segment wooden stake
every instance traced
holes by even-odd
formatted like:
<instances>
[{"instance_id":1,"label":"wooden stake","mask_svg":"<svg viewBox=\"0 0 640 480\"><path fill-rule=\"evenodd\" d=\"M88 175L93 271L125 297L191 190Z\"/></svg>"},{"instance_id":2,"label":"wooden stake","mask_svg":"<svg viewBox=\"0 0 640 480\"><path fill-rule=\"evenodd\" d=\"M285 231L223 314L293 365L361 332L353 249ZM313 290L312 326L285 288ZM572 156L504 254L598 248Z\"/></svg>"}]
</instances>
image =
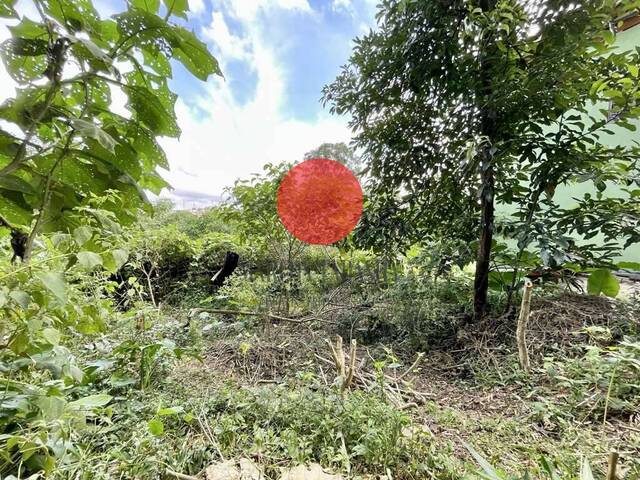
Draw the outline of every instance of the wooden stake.
<instances>
[{"instance_id":1,"label":"wooden stake","mask_svg":"<svg viewBox=\"0 0 640 480\"><path fill-rule=\"evenodd\" d=\"M619 458L619 453L614 451L612 451L609 456L608 471L607 476L607 480L616 480L616 473L617 465Z\"/></svg>"},{"instance_id":2,"label":"wooden stake","mask_svg":"<svg viewBox=\"0 0 640 480\"><path fill-rule=\"evenodd\" d=\"M520 364L520 365L523 370L528 373L530 370L529 356L526 341L526 331L530 313L531 297L532 295L533 285L530 280L526 279L524 284L522 301L518 319L516 335Z\"/></svg>"}]
</instances>

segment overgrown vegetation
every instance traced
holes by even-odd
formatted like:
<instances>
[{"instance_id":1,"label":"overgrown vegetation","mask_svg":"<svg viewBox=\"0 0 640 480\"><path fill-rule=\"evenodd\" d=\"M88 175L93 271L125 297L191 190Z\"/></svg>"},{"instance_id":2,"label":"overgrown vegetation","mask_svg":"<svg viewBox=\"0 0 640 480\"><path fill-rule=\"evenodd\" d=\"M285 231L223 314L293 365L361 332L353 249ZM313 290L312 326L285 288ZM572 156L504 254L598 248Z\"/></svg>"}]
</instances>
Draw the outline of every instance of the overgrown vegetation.
<instances>
[{"instance_id":1,"label":"overgrown vegetation","mask_svg":"<svg viewBox=\"0 0 640 480\"><path fill-rule=\"evenodd\" d=\"M176 97L166 86L174 59L201 80L220 71L203 43L178 23L187 16L187 2L130 1L125 12L103 20L89 1L34 1L41 19L18 18L13 1L0 1L0 14L17 20L1 50L7 70L22 88L0 108L0 117L14 126L0 133L0 346L0 479L208 478L207 468L224 461L250 463L267 478L279 479L291 466L315 463L345 478L363 479L554 479L640 478L640 300L636 283L615 274L640 269L637 263L616 261L614 239L636 242L639 237L637 147L602 147L595 132L609 124L589 107L608 98L617 107L620 127L633 129L637 108L638 53L609 50L614 41L604 26L623 7L613 2L554 3L382 1L378 29L359 41L350 64L326 92L326 100L353 115L363 159L343 144L323 144L305 156L335 155L365 182L366 213L355 233L331 246L309 246L290 235L277 218L276 191L290 164L265 165L262 172L232 185L227 202L195 212L177 211L170 202L146 203L144 190L158 191L165 185L155 169L166 161L156 137L179 134L173 109ZM590 180L599 193L581 199L572 211L555 208L555 187ZM517 205L516 212L499 221L499 239L488 232L494 200ZM240 256L238 266L220 288L211 281L230 251ZM126 118L111 111L111 88L121 89L128 99ZM518 306L525 281L533 289L530 312L523 321ZM606 242L599 247L573 237L601 232ZM606 189L622 185L625 197L606 197ZM432 134L442 140L429 148L419 140ZM526 330L524 343L516 338L517 325ZM522 364L523 347L532 366ZM426 63L425 51L439 53Z\"/></svg>"}]
</instances>

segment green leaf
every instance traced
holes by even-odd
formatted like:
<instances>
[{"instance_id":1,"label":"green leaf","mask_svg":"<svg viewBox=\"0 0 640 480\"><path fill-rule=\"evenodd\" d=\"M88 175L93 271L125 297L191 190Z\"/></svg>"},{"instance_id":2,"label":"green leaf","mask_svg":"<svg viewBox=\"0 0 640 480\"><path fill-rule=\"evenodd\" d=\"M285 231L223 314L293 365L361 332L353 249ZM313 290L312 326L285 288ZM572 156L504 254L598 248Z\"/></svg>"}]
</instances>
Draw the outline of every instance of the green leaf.
<instances>
[{"instance_id":1,"label":"green leaf","mask_svg":"<svg viewBox=\"0 0 640 480\"><path fill-rule=\"evenodd\" d=\"M65 399L55 396L39 396L35 403L39 407L42 417L47 421L51 421L59 419L64 414L64 410L66 403Z\"/></svg>"},{"instance_id":2,"label":"green leaf","mask_svg":"<svg viewBox=\"0 0 640 480\"><path fill-rule=\"evenodd\" d=\"M77 254L77 258L79 263L84 269L88 270L92 270L97 267L102 265L102 258L99 254L92 252L86 251L82 251Z\"/></svg>"},{"instance_id":3,"label":"green leaf","mask_svg":"<svg viewBox=\"0 0 640 480\"><path fill-rule=\"evenodd\" d=\"M503 480L503 479L488 461L470 445L463 441L461 442L470 453L476 461L482 468L489 479L494 480Z\"/></svg>"},{"instance_id":4,"label":"green leaf","mask_svg":"<svg viewBox=\"0 0 640 480\"><path fill-rule=\"evenodd\" d=\"M0 190L0 215L11 224L16 227L21 226L27 226L31 224L32 216L32 212L24 207L19 203L14 200L14 198L3 194Z\"/></svg>"},{"instance_id":5,"label":"green leaf","mask_svg":"<svg viewBox=\"0 0 640 480\"><path fill-rule=\"evenodd\" d=\"M617 268L635 271L640 271L640 262L630 262L622 261L624 262L619 262L616 264Z\"/></svg>"},{"instance_id":6,"label":"green leaf","mask_svg":"<svg viewBox=\"0 0 640 480\"><path fill-rule=\"evenodd\" d=\"M48 327L42 330L42 336L46 341L52 345L58 345L61 339L61 335L59 331L54 328Z\"/></svg>"},{"instance_id":7,"label":"green leaf","mask_svg":"<svg viewBox=\"0 0 640 480\"><path fill-rule=\"evenodd\" d=\"M129 100L127 106L130 110L136 114L136 118L143 123L155 134L175 137L179 136L180 132L174 113L167 110L159 99L149 90L143 87L130 86L125 89L127 91Z\"/></svg>"},{"instance_id":8,"label":"green leaf","mask_svg":"<svg viewBox=\"0 0 640 480\"><path fill-rule=\"evenodd\" d=\"M73 126L81 136L94 139L103 147L113 153L115 152L116 141L107 133L99 127L88 121L76 118L70 120Z\"/></svg>"},{"instance_id":9,"label":"green leaf","mask_svg":"<svg viewBox=\"0 0 640 480\"><path fill-rule=\"evenodd\" d=\"M164 431L164 425L162 421L158 419L153 419L148 422L148 426L150 433L154 435L155 436L159 436L163 435Z\"/></svg>"},{"instance_id":10,"label":"green leaf","mask_svg":"<svg viewBox=\"0 0 640 480\"><path fill-rule=\"evenodd\" d=\"M98 14L90 0L53 0L44 2L45 10L60 22L65 25L70 31L74 32L82 30L93 32L99 30L100 23Z\"/></svg>"},{"instance_id":11,"label":"green leaf","mask_svg":"<svg viewBox=\"0 0 640 480\"><path fill-rule=\"evenodd\" d=\"M112 387L116 388L120 388L132 385L134 385L139 382L136 378L129 376L117 372L110 376L109 382Z\"/></svg>"},{"instance_id":12,"label":"green leaf","mask_svg":"<svg viewBox=\"0 0 640 480\"><path fill-rule=\"evenodd\" d=\"M187 30L181 27L174 27L175 37L178 48L174 48L173 56L177 59L192 73L201 80L206 81L210 74L222 75L218 62L211 54L204 43L199 40L194 33Z\"/></svg>"},{"instance_id":13,"label":"green leaf","mask_svg":"<svg viewBox=\"0 0 640 480\"><path fill-rule=\"evenodd\" d=\"M18 17L18 15L14 8L14 6L17 0L2 0L0 3L0 17L10 18L14 18Z\"/></svg>"},{"instance_id":14,"label":"green leaf","mask_svg":"<svg viewBox=\"0 0 640 480\"><path fill-rule=\"evenodd\" d=\"M580 476L580 480L594 480L594 477L589 463L587 459L585 458L582 463L581 467Z\"/></svg>"},{"instance_id":15,"label":"green leaf","mask_svg":"<svg viewBox=\"0 0 640 480\"><path fill-rule=\"evenodd\" d=\"M0 188L3 189L15 191L23 193L30 195L34 195L36 193L31 185L21 178L15 175L9 175L0 177Z\"/></svg>"},{"instance_id":16,"label":"green leaf","mask_svg":"<svg viewBox=\"0 0 640 480\"><path fill-rule=\"evenodd\" d=\"M188 0L163 0L168 12L172 14L182 18L187 19L187 13L189 10Z\"/></svg>"},{"instance_id":17,"label":"green leaf","mask_svg":"<svg viewBox=\"0 0 640 480\"><path fill-rule=\"evenodd\" d=\"M146 11L152 13L156 14L158 11L160 3L160 0L129 0L132 6Z\"/></svg>"},{"instance_id":18,"label":"green leaf","mask_svg":"<svg viewBox=\"0 0 640 480\"><path fill-rule=\"evenodd\" d=\"M9 296L23 309L27 309L31 301L31 297L26 292L19 290L14 290L9 293Z\"/></svg>"},{"instance_id":19,"label":"green leaf","mask_svg":"<svg viewBox=\"0 0 640 480\"><path fill-rule=\"evenodd\" d=\"M593 271L590 275L587 282L587 290L590 295L598 295L603 294L609 297L616 297L619 292L620 286L616 277L608 270L603 269Z\"/></svg>"},{"instance_id":20,"label":"green leaf","mask_svg":"<svg viewBox=\"0 0 640 480\"><path fill-rule=\"evenodd\" d=\"M91 227L85 226L81 226L76 228L73 232L73 236L78 246L82 246L92 238L93 234Z\"/></svg>"},{"instance_id":21,"label":"green leaf","mask_svg":"<svg viewBox=\"0 0 640 480\"><path fill-rule=\"evenodd\" d=\"M127 262L129 255L128 251L121 249L115 249L110 252L114 260L115 264L115 270L118 270Z\"/></svg>"},{"instance_id":22,"label":"green leaf","mask_svg":"<svg viewBox=\"0 0 640 480\"><path fill-rule=\"evenodd\" d=\"M98 394L96 395L91 395L69 403L69 406L74 409L89 409L93 408L102 407L106 405L111 401L113 397L109 395L105 394Z\"/></svg>"},{"instance_id":23,"label":"green leaf","mask_svg":"<svg viewBox=\"0 0 640 480\"><path fill-rule=\"evenodd\" d=\"M0 54L4 63L7 73L16 81L20 83L29 82L43 77L47 66L46 54L47 42L42 39L21 38L20 37L7 40L0 45Z\"/></svg>"},{"instance_id":24,"label":"green leaf","mask_svg":"<svg viewBox=\"0 0 640 480\"><path fill-rule=\"evenodd\" d=\"M66 285L63 274L59 272L46 272L38 274L39 279L43 284L60 302L60 303L65 304L67 299L66 292Z\"/></svg>"}]
</instances>

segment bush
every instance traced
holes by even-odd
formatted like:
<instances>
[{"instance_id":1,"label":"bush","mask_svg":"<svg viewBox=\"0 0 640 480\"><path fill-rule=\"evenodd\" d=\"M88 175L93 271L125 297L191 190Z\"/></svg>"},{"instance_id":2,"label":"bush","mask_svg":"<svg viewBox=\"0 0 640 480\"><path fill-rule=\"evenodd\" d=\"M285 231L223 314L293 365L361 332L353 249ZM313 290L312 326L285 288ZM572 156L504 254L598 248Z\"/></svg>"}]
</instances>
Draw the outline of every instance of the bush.
<instances>
[{"instance_id":1,"label":"bush","mask_svg":"<svg viewBox=\"0 0 640 480\"><path fill-rule=\"evenodd\" d=\"M226 233L208 233L199 238L195 244L195 248L197 252L195 270L200 273L209 277L217 271L223 266L226 254L229 250L239 255L239 267L247 270L251 268L252 260L252 256L249 250L241 246L237 236Z\"/></svg>"},{"instance_id":2,"label":"bush","mask_svg":"<svg viewBox=\"0 0 640 480\"><path fill-rule=\"evenodd\" d=\"M375 395L362 392L352 392L344 399L334 390L325 388L315 389L306 382L269 388L247 389L227 388L210 402L208 415L214 428L222 449L228 456L241 455L251 452L261 457L273 459L287 459L296 463L317 462L341 471L364 473L385 473L388 468L396 478L424 477L427 472L441 471L439 478L448 478L447 474L434 458L436 456L426 433L411 430L409 417L386 403Z\"/></svg>"},{"instance_id":3,"label":"bush","mask_svg":"<svg viewBox=\"0 0 640 480\"><path fill-rule=\"evenodd\" d=\"M448 276L446 280L435 281L420 275L410 273L399 278L385 290L375 292L370 286L363 285L361 295L363 304L376 305L372 310L364 310L355 316L350 312L341 319L343 333L346 335L352 331L362 342L369 343L379 341L392 341L397 344L403 344L411 350L425 351L431 348L449 346L455 341L459 325L471 307L470 302L471 289L465 279L452 276Z\"/></svg>"},{"instance_id":4,"label":"bush","mask_svg":"<svg viewBox=\"0 0 640 480\"><path fill-rule=\"evenodd\" d=\"M585 346L586 352L583 357L559 360L548 358L545 367L545 372L551 380L551 384L547 386L546 395L556 395L557 408L551 407L543 400L535 404L538 420L549 420L551 415L563 418L573 418L600 420L614 416L628 417L640 410L640 385L637 380L640 376L640 339L628 337L616 345L609 347Z\"/></svg>"}]
</instances>

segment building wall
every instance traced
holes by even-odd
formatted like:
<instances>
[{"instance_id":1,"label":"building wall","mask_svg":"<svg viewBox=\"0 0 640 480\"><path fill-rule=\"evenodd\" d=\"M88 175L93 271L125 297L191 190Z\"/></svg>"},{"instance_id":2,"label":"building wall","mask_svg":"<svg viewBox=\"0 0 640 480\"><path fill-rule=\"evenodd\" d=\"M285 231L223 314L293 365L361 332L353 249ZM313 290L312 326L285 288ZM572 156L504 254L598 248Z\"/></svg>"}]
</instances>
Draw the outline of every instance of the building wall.
<instances>
[{"instance_id":1,"label":"building wall","mask_svg":"<svg viewBox=\"0 0 640 480\"><path fill-rule=\"evenodd\" d=\"M570 208L578 204L573 197L582 198L586 192L595 196L597 191L591 181L564 186L559 186L555 193L554 200L563 208ZM635 132L622 128L613 123L606 127L614 133L610 135L603 134L600 138L601 142L608 145L630 145L634 142L640 142L640 121L634 121L637 128ZM621 50L630 50L640 46L640 25L636 25L626 30L616 34L616 47ZM640 261L640 244L633 244L625 250L619 260L632 261ZM621 188L614 185L609 185L603 194L613 197L626 195ZM517 209L512 205L502 205L497 207L497 216L511 214ZM605 242L603 237L597 236L587 242L591 243ZM597 105L593 107L594 112L602 108L606 108L606 105Z\"/></svg>"}]
</instances>

